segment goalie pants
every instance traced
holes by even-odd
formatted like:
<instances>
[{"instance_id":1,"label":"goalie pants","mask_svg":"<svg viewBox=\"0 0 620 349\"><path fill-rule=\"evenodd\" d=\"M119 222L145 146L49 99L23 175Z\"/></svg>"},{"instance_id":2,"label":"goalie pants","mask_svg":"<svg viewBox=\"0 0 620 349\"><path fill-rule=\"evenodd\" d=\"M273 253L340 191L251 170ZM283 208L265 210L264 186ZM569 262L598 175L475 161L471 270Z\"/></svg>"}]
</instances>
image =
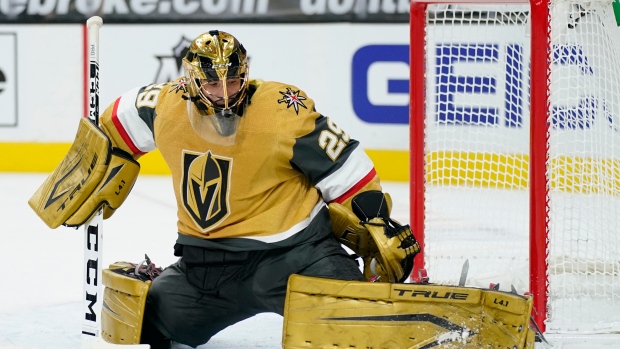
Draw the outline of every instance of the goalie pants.
<instances>
[{"instance_id":1,"label":"goalie pants","mask_svg":"<svg viewBox=\"0 0 620 349\"><path fill-rule=\"evenodd\" d=\"M176 342L195 347L208 342L212 336L229 326L262 312L273 312L282 315L284 306L288 277L293 274L348 280L363 280L363 276L356 261L349 256L332 234L328 234L324 239L292 247L261 251L237 252L208 249L200 247L184 246L182 258L176 263L165 269L161 275L154 280L148 295L145 316L145 321L150 321L163 335Z\"/></svg>"}]
</instances>

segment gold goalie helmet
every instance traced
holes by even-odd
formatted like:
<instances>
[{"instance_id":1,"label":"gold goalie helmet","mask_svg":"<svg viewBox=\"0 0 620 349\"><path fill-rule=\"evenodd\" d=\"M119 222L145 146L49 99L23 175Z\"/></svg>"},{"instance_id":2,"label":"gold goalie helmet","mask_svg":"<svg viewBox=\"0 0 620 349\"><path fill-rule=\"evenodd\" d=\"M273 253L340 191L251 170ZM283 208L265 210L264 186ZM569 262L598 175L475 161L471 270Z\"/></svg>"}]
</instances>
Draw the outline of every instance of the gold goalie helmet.
<instances>
[{"instance_id":1,"label":"gold goalie helmet","mask_svg":"<svg viewBox=\"0 0 620 349\"><path fill-rule=\"evenodd\" d=\"M188 106L188 112L192 125L198 134L203 138L213 142L221 137L225 139L234 138L240 118L247 103L248 75L248 65L246 51L242 44L230 34L216 30L212 30L197 37L191 44L187 53L183 59L183 66L186 76L189 95Z\"/></svg>"}]
</instances>

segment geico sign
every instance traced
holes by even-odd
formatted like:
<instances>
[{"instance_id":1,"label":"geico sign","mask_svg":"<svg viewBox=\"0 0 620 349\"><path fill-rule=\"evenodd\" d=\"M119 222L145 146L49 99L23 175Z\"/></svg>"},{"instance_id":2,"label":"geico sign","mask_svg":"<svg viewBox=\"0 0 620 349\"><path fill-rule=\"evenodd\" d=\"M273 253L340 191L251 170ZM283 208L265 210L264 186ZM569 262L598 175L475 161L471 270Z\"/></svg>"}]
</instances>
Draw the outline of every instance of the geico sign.
<instances>
[{"instance_id":1,"label":"geico sign","mask_svg":"<svg viewBox=\"0 0 620 349\"><path fill-rule=\"evenodd\" d=\"M524 118L529 118L529 56L525 54L523 44L503 43L433 43L433 49L429 50L427 72L427 102L438 123L481 125L494 125L512 128L524 126ZM409 45L370 45L359 48L354 54L352 61L352 98L353 108L357 116L366 122L379 123L408 124L409 117ZM552 46L552 69L556 72L555 76L560 77L567 68L583 82L570 98L558 98L552 100L551 121L552 127L563 129L586 129L592 127L597 115L602 115L599 119L615 129L619 127L602 88L596 88L596 79L602 79L606 72L597 72L580 46L572 43Z\"/></svg>"}]
</instances>

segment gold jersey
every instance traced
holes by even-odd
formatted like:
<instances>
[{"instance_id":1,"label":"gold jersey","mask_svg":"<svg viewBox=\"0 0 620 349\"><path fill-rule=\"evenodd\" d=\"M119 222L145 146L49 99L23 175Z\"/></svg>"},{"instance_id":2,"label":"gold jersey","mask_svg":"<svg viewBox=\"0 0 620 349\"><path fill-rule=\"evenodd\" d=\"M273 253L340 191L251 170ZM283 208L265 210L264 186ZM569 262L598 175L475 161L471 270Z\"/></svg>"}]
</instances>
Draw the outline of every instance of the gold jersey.
<instances>
[{"instance_id":1,"label":"gold jersey","mask_svg":"<svg viewBox=\"0 0 620 349\"><path fill-rule=\"evenodd\" d=\"M250 100L240 120L234 142L229 145L207 141L196 134L188 117L188 98L184 77L171 82L140 87L127 92L112 103L100 116L101 127L116 146L132 154L136 157L158 148L171 171L177 204L179 243L212 246L234 249L263 249L275 246L286 246L312 239L316 231L308 228L317 221L327 221L326 203L335 201L346 204L357 193L364 190L380 189L379 181L371 161L356 141L329 118L316 111L313 100L297 87L281 83L256 80L250 82Z\"/></svg>"}]
</instances>

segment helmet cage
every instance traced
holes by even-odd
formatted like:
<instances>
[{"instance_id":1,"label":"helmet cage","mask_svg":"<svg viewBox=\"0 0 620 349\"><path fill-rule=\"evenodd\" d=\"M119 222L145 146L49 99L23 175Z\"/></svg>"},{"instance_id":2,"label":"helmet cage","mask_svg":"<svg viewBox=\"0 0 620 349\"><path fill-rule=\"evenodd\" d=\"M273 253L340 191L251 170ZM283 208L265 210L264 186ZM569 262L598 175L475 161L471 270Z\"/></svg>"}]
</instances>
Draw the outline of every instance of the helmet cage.
<instances>
[{"instance_id":1,"label":"helmet cage","mask_svg":"<svg viewBox=\"0 0 620 349\"><path fill-rule=\"evenodd\" d=\"M241 112L240 107L246 96L248 84L248 67L245 50L241 44L229 34L222 32L212 31L198 37L190 46L189 50L183 60L183 65L187 78L188 92L199 110L209 115L226 111ZM216 82L221 83L221 96L209 92L208 85ZM228 86L230 82L235 83L239 82L239 90L228 96Z\"/></svg>"}]
</instances>

